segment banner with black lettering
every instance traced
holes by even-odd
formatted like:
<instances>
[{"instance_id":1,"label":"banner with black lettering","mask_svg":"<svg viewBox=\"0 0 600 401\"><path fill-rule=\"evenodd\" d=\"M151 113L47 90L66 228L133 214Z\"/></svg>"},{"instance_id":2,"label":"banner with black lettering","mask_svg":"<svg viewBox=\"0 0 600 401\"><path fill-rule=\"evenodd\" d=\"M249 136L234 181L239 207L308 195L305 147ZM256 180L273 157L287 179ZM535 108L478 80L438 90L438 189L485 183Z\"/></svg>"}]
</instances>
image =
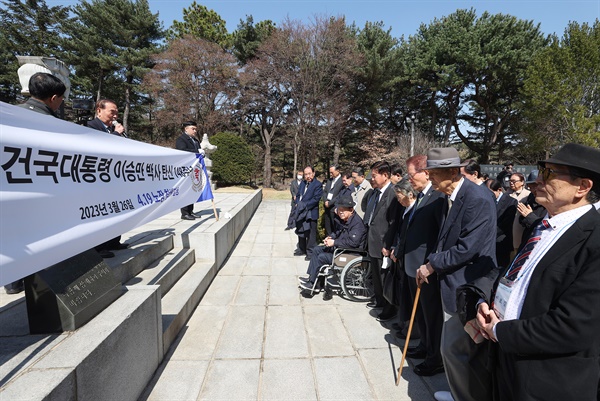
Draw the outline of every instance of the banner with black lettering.
<instances>
[{"instance_id":1,"label":"banner with black lettering","mask_svg":"<svg viewBox=\"0 0 600 401\"><path fill-rule=\"evenodd\" d=\"M105 133L0 102L0 285L6 284L48 267L186 205L213 198L202 155L157 146Z\"/></svg>"}]
</instances>

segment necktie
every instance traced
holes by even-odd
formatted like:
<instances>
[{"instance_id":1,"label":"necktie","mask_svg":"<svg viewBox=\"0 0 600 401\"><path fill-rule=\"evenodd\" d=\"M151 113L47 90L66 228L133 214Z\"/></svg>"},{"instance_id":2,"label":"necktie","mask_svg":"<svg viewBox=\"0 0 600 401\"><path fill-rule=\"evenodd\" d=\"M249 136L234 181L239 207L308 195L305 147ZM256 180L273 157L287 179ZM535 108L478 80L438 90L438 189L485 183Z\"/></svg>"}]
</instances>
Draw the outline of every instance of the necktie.
<instances>
[{"instance_id":1,"label":"necktie","mask_svg":"<svg viewBox=\"0 0 600 401\"><path fill-rule=\"evenodd\" d=\"M424 193L422 192L420 192L417 197L417 199L411 211L411 213L409 216L409 221L408 219L409 225L412 220L416 210L418 207L424 195Z\"/></svg>"},{"instance_id":2,"label":"necktie","mask_svg":"<svg viewBox=\"0 0 600 401\"><path fill-rule=\"evenodd\" d=\"M379 201L380 190L378 189L374 189L373 193L369 200L367 211L369 214L369 216L367 220L367 224L370 225L373 217L374 216L374 212Z\"/></svg>"},{"instance_id":3,"label":"necktie","mask_svg":"<svg viewBox=\"0 0 600 401\"><path fill-rule=\"evenodd\" d=\"M514 260L511 266L506 275L506 278L510 281L514 281L518 276L519 272L527 260L535 246L540 240L542 231L550 227L548 220L544 219L536 226L530 237L525 245L517 255Z\"/></svg>"},{"instance_id":4,"label":"necktie","mask_svg":"<svg viewBox=\"0 0 600 401\"><path fill-rule=\"evenodd\" d=\"M450 211L452 207L453 202L449 196L447 198L448 207L446 215L447 217L450 213Z\"/></svg>"}]
</instances>

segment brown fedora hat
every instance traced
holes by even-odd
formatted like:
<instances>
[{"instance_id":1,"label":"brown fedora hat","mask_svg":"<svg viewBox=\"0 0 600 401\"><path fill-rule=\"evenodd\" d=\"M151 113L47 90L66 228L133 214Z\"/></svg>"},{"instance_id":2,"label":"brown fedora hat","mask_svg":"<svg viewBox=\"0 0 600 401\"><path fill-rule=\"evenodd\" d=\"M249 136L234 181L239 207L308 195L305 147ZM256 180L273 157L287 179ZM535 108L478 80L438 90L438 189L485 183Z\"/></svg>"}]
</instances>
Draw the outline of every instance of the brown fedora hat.
<instances>
[{"instance_id":1,"label":"brown fedora hat","mask_svg":"<svg viewBox=\"0 0 600 401\"><path fill-rule=\"evenodd\" d=\"M457 150L451 147L445 148L433 148L428 151L427 156L427 165L426 170L448 168L459 168L464 166L468 164L468 162L460 163L460 157Z\"/></svg>"},{"instance_id":2,"label":"brown fedora hat","mask_svg":"<svg viewBox=\"0 0 600 401\"><path fill-rule=\"evenodd\" d=\"M545 161L539 161L538 164L543 167L548 163L573 167L590 172L590 178L600 178L600 149L584 145L573 143L567 143L559 149L557 153Z\"/></svg>"}]
</instances>

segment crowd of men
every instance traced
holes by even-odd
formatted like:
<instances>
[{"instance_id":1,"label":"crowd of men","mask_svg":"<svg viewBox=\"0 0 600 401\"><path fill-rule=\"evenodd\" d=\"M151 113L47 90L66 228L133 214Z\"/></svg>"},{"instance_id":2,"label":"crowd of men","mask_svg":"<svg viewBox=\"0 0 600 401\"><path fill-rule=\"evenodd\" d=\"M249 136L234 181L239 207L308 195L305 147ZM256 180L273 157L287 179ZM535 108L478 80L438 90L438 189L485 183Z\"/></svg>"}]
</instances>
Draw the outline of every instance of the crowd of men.
<instances>
[{"instance_id":1,"label":"crowd of men","mask_svg":"<svg viewBox=\"0 0 600 401\"><path fill-rule=\"evenodd\" d=\"M368 306L378 311L377 318L382 324L396 319L396 337L407 338L405 330L418 289L420 293L415 321L420 344L407 350L407 357L424 360L413 368L417 375L428 376L445 372L451 392L435 392L436 400L600 400L600 200L600 149L578 144L566 144L527 176L512 171L512 164L508 162L496 180L483 176L477 163L472 160L462 162L455 148L433 148L425 155L416 155L406 160L406 174L384 161L373 164L367 177L361 167L342 172L337 164L329 167L330 178L324 185L316 179L314 169L308 165L297 177L288 229L295 228L299 244L293 255L304 255L309 262L308 277L300 277L300 290L307 295L326 284L317 281L319 267L332 262L334 248L363 248L368 255L373 278L373 297ZM321 246L316 245L320 201L324 204L326 237ZM391 271L396 275L396 296L390 299L383 287Z\"/></svg>"}]
</instances>

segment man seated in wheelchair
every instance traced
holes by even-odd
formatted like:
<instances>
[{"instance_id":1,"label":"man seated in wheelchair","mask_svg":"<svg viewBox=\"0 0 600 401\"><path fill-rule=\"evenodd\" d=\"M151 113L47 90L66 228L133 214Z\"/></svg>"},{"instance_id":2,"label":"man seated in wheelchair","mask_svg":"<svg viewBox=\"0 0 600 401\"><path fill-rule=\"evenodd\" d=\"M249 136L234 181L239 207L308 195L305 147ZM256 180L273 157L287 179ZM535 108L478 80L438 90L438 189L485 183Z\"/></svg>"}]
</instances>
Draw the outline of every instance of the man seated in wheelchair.
<instances>
[{"instance_id":1,"label":"man seated in wheelchair","mask_svg":"<svg viewBox=\"0 0 600 401\"><path fill-rule=\"evenodd\" d=\"M320 269L323 265L331 265L333 261L333 254L334 250L339 248L350 249L362 249L366 240L367 230L361 218L354 210L355 203L350 196L344 196L336 201L337 208L336 213L339 219L335 219L336 223L336 229L330 236L324 239L324 245L314 247L307 271L308 278L300 277L300 287L311 292L316 288L315 283L318 277Z\"/></svg>"}]
</instances>

